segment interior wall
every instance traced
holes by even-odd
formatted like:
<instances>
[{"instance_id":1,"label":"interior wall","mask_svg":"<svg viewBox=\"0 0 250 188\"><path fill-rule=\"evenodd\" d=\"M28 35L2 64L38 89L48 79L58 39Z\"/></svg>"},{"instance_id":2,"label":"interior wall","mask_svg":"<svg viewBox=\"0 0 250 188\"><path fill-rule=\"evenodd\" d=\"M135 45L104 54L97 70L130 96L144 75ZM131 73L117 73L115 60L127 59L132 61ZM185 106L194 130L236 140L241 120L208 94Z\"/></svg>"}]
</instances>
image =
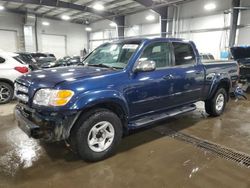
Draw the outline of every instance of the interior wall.
<instances>
[{"instance_id":1,"label":"interior wall","mask_svg":"<svg viewBox=\"0 0 250 188\"><path fill-rule=\"evenodd\" d=\"M72 56L73 55L80 55L80 51L84 49L85 48L86 50L88 46L87 33L84 26L78 24L74 24L69 22L44 19L38 18L38 24L37 22L38 27L37 31L38 35L38 50L42 52L42 37L41 39L42 34L53 35L61 36L65 36L66 40L66 55ZM42 21L48 21L50 24L50 26L44 26L42 25Z\"/></svg>"},{"instance_id":2,"label":"interior wall","mask_svg":"<svg viewBox=\"0 0 250 188\"><path fill-rule=\"evenodd\" d=\"M136 37L158 37L160 36L160 32L159 15L152 11L145 11L135 14L129 15L125 17L125 29L124 34L125 38ZM90 33L90 50L94 49L103 43L109 41L116 39L118 38L116 28L110 26L111 21L107 20L103 20L94 23L89 26L94 30ZM151 14L155 16L155 20L149 21L146 20L146 15Z\"/></svg>"},{"instance_id":3,"label":"interior wall","mask_svg":"<svg viewBox=\"0 0 250 188\"><path fill-rule=\"evenodd\" d=\"M68 22L45 19L38 18L37 29L38 47L38 51L42 51L42 42L41 38L42 34L49 34L62 36L62 35L66 37L66 42L67 50L65 55L80 55L80 51L86 48L87 50L88 45L87 34L85 30L85 26ZM6 30L15 31L17 34L17 51L25 51L24 32L25 15L21 14L10 13L5 11L0 13L0 30ZM34 46L26 48L29 52L35 51L35 45L35 41L33 42ZM50 26L43 26L41 21L46 21L50 22ZM36 40L35 39L34 35L32 40ZM34 33L34 27L33 30ZM35 33L32 34L35 35Z\"/></svg>"},{"instance_id":4,"label":"interior wall","mask_svg":"<svg viewBox=\"0 0 250 188\"><path fill-rule=\"evenodd\" d=\"M195 18L190 18L186 19L184 18L180 19L179 26L179 33L181 33L176 36L178 37L194 41L200 53L209 53L213 54L216 58L220 58L220 53L224 51L228 50L229 32L228 28L230 24L230 18L229 14L215 14L217 15L212 15Z\"/></svg>"},{"instance_id":5,"label":"interior wall","mask_svg":"<svg viewBox=\"0 0 250 188\"><path fill-rule=\"evenodd\" d=\"M5 12L1 12L0 15L0 30L8 31L12 31L16 32L17 44L17 50L23 51L24 49L24 36L23 31L24 15L17 14ZM1 45L0 48L1 50Z\"/></svg>"}]
</instances>

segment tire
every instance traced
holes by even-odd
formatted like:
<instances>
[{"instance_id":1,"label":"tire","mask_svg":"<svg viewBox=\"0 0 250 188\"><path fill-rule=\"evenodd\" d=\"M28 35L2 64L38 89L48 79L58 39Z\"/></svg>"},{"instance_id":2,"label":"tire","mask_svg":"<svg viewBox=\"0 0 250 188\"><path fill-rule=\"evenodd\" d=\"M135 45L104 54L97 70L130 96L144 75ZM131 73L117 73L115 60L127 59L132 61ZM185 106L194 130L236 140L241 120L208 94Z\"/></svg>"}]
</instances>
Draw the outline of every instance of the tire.
<instances>
[{"instance_id":1,"label":"tire","mask_svg":"<svg viewBox=\"0 0 250 188\"><path fill-rule=\"evenodd\" d=\"M205 109L208 114L215 117L218 116L220 116L224 112L226 105L228 95L225 89L223 88L219 88L212 98L206 101L205 102Z\"/></svg>"},{"instance_id":2,"label":"tire","mask_svg":"<svg viewBox=\"0 0 250 188\"><path fill-rule=\"evenodd\" d=\"M122 136L122 125L121 121L117 115L111 111L104 109L96 109L86 113L86 114L79 118L79 119L71 132L69 142L73 150L84 160L88 162L94 162L106 159L114 154L121 140Z\"/></svg>"},{"instance_id":3,"label":"tire","mask_svg":"<svg viewBox=\"0 0 250 188\"><path fill-rule=\"evenodd\" d=\"M10 102L13 98L14 92L14 88L9 84L5 82L0 82L0 104L5 104Z\"/></svg>"}]
</instances>

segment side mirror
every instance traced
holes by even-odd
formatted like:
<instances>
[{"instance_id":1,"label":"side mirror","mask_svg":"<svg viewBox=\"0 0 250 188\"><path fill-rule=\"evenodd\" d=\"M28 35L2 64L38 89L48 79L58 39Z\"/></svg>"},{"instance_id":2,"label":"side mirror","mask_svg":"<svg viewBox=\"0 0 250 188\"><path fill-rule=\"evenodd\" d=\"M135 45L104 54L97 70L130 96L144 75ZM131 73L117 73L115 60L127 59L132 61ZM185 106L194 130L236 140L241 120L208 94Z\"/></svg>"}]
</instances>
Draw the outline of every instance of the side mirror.
<instances>
[{"instance_id":1,"label":"side mirror","mask_svg":"<svg viewBox=\"0 0 250 188\"><path fill-rule=\"evenodd\" d=\"M156 63L153 61L146 60L144 61L138 61L134 70L134 72L145 72L154 71L156 68Z\"/></svg>"}]
</instances>

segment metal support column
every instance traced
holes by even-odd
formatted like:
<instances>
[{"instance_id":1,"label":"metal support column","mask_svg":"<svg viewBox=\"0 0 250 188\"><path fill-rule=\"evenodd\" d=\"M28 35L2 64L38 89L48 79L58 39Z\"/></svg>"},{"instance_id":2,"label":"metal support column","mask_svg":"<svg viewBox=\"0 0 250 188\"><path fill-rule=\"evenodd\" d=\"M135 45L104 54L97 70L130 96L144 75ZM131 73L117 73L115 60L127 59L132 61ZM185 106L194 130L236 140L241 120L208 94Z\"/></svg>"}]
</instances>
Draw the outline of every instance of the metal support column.
<instances>
[{"instance_id":1,"label":"metal support column","mask_svg":"<svg viewBox=\"0 0 250 188\"><path fill-rule=\"evenodd\" d=\"M115 22L117 25L118 38L121 39L125 38L124 37L124 33L125 23L125 16L120 16L115 18Z\"/></svg>"},{"instance_id":2,"label":"metal support column","mask_svg":"<svg viewBox=\"0 0 250 188\"><path fill-rule=\"evenodd\" d=\"M162 7L158 8L155 10L160 16L161 32L161 37L166 37L167 29L168 12L168 7Z\"/></svg>"},{"instance_id":3,"label":"metal support column","mask_svg":"<svg viewBox=\"0 0 250 188\"><path fill-rule=\"evenodd\" d=\"M239 14L239 10L234 8L235 7L239 7L240 5L240 0L232 0L232 6L231 19L230 28L229 43L229 47L231 47L235 45L236 37L237 26Z\"/></svg>"}]
</instances>

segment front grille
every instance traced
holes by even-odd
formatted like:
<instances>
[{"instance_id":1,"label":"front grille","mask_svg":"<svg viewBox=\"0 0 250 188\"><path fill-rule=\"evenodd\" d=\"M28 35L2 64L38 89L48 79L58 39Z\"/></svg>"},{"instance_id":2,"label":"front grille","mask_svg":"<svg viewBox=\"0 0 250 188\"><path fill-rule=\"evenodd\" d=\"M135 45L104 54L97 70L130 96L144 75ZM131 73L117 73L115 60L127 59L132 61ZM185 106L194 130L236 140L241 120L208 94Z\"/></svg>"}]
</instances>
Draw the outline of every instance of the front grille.
<instances>
[{"instance_id":1,"label":"front grille","mask_svg":"<svg viewBox=\"0 0 250 188\"><path fill-rule=\"evenodd\" d=\"M22 85L18 83L15 83L15 97L19 100L26 103L29 101L28 88L27 86Z\"/></svg>"}]
</instances>

